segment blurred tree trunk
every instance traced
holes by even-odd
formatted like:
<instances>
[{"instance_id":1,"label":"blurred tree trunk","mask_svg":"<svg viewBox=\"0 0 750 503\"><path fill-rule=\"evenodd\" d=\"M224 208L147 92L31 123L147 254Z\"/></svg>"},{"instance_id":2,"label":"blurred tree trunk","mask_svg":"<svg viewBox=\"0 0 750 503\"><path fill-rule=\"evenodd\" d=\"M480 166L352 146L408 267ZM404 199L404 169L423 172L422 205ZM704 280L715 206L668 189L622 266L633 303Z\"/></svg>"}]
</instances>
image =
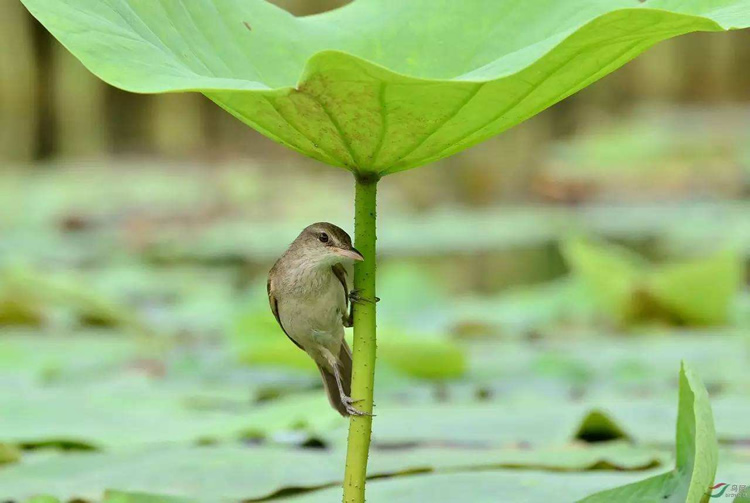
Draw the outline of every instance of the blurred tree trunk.
<instances>
[{"instance_id":1,"label":"blurred tree trunk","mask_svg":"<svg viewBox=\"0 0 750 503\"><path fill-rule=\"evenodd\" d=\"M91 73L59 43L54 42L51 61L53 76L52 104L55 127L55 154L67 157L95 157L105 155L109 150L109 133L107 120L105 84Z\"/></svg>"},{"instance_id":2,"label":"blurred tree trunk","mask_svg":"<svg viewBox=\"0 0 750 503\"><path fill-rule=\"evenodd\" d=\"M183 158L202 153L206 147L205 137L203 129L203 118L201 101L205 99L202 95L194 93L186 93L182 94L168 94L156 96L151 107L150 122L151 144L161 156L176 158Z\"/></svg>"},{"instance_id":3,"label":"blurred tree trunk","mask_svg":"<svg viewBox=\"0 0 750 503\"><path fill-rule=\"evenodd\" d=\"M732 95L733 81L736 80L734 70L738 62L735 42L732 36L716 36L718 35L727 35L710 33L706 38L707 47L709 52L709 59L706 63L705 71L711 77L705 91L712 101L728 101L732 99Z\"/></svg>"},{"instance_id":4,"label":"blurred tree trunk","mask_svg":"<svg viewBox=\"0 0 750 503\"><path fill-rule=\"evenodd\" d=\"M734 95L737 100L744 101L750 100L750 30L740 30L731 33L731 36L735 42L736 60L733 74L735 94Z\"/></svg>"},{"instance_id":5,"label":"blurred tree trunk","mask_svg":"<svg viewBox=\"0 0 750 503\"><path fill-rule=\"evenodd\" d=\"M17 1L0 1L0 28L4 41L0 46L0 159L23 162L32 160L37 150L37 127L38 123L37 104L38 91L37 82L37 71L31 20L22 4Z\"/></svg>"},{"instance_id":6,"label":"blurred tree trunk","mask_svg":"<svg viewBox=\"0 0 750 503\"><path fill-rule=\"evenodd\" d=\"M663 42L650 49L628 65L629 81L634 97L641 99L656 101L668 101L674 98L679 91L680 87L679 77L681 73L679 54L685 49L681 46L683 39L676 39Z\"/></svg>"},{"instance_id":7,"label":"blurred tree trunk","mask_svg":"<svg viewBox=\"0 0 750 503\"><path fill-rule=\"evenodd\" d=\"M716 101L717 90L715 66L712 60L716 55L715 44L711 37L716 34L706 33L693 33L681 38L682 43L679 58L681 73L674 77L681 85L680 91L677 97L681 102L696 102ZM722 65L721 61L718 66Z\"/></svg>"}]
</instances>

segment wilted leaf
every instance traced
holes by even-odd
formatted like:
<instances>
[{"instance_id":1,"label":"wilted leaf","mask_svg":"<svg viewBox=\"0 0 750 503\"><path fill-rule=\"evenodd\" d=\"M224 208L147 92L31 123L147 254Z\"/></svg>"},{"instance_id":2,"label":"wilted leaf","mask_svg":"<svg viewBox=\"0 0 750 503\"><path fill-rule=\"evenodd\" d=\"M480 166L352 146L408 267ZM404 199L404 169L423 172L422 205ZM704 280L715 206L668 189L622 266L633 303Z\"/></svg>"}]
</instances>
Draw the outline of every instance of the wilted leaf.
<instances>
[{"instance_id":1,"label":"wilted leaf","mask_svg":"<svg viewBox=\"0 0 750 503\"><path fill-rule=\"evenodd\" d=\"M674 2L655 0L644 3L627 0L515 2L490 0L435 3L431 0L395 2L358 0L342 9L299 19L264 1L161 2L80 0L22 0L29 10L96 75L116 86L135 92L202 91L226 110L274 140L324 162L349 169L384 174L409 169L450 155L515 125L608 74L659 41L693 31L717 31L750 26L747 0L716 3L705 0Z\"/></svg>"}]
</instances>

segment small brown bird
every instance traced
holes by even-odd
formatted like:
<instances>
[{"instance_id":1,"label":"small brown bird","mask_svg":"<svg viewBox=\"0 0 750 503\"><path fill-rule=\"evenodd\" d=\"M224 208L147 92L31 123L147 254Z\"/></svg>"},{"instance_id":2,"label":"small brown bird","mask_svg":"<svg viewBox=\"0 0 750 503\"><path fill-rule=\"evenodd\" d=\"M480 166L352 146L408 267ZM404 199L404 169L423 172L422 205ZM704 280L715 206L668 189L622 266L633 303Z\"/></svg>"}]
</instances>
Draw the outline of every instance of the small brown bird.
<instances>
[{"instance_id":1,"label":"small brown bird","mask_svg":"<svg viewBox=\"0 0 750 503\"><path fill-rule=\"evenodd\" d=\"M365 259L352 245L350 236L342 229L330 223L320 222L306 227L270 270L267 285L270 307L284 333L313 359L319 368L330 403L343 416L364 414L353 406L354 402L351 397L352 353L344 337L344 327L352 327L352 315L350 309L350 301L358 301L358 296L348 288L346 270L343 264Z\"/></svg>"}]
</instances>

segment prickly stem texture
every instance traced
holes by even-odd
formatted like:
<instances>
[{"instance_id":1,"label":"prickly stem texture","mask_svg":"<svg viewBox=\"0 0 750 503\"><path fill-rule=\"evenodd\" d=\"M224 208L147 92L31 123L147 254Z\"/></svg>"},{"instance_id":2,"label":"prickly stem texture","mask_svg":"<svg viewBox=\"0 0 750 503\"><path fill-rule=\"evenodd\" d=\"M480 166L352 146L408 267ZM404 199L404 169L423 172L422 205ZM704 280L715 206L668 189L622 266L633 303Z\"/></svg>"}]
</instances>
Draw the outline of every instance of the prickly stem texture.
<instances>
[{"instance_id":1,"label":"prickly stem texture","mask_svg":"<svg viewBox=\"0 0 750 503\"><path fill-rule=\"evenodd\" d=\"M376 305L375 301L376 265L376 204L377 178L368 178L356 176L355 216L355 246L366 259L354 266L354 287L364 301L354 305L354 340L353 351L352 398L357 401L355 407L368 414L372 414L376 355ZM372 415L361 415L350 418L345 476L343 490L343 503L365 503L365 486L371 434Z\"/></svg>"}]
</instances>

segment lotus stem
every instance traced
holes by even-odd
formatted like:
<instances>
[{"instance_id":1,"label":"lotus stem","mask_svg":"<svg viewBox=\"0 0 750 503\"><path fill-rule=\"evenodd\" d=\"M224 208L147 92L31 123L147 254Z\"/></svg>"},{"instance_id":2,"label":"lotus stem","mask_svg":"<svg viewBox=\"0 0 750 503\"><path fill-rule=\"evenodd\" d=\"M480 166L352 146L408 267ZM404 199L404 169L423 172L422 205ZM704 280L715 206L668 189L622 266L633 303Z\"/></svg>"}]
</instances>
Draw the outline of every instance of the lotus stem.
<instances>
[{"instance_id":1,"label":"lotus stem","mask_svg":"<svg viewBox=\"0 0 750 503\"><path fill-rule=\"evenodd\" d=\"M356 183L355 208L355 246L366 259L354 266L354 287L364 301L354 305L354 331L352 389L351 396L356 402L355 407L368 414L372 414L376 355L376 199L378 176L355 175ZM371 436L372 415L363 415L350 417L345 475L343 487L343 503L364 503L368 459Z\"/></svg>"}]
</instances>

